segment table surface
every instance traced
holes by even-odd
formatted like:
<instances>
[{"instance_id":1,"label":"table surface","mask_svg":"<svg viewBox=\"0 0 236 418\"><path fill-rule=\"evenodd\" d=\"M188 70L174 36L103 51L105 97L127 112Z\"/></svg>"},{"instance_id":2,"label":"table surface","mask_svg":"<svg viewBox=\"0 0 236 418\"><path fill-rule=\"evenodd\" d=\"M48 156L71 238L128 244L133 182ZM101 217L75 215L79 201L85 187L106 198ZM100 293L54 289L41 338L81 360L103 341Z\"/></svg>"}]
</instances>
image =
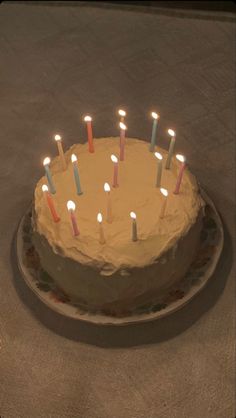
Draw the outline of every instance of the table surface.
<instances>
[{"instance_id":1,"label":"table surface","mask_svg":"<svg viewBox=\"0 0 236 418\"><path fill-rule=\"evenodd\" d=\"M234 350L235 270L233 251L235 239L235 24L233 16L187 15L156 13L96 7L91 3L80 2L77 6L31 4L3 3L0 7L0 110L1 117L0 140L0 188L1 192L0 269L0 418L231 418L235 415L234 404L235 378ZM173 126L177 132L177 149L187 156L191 168L214 201L223 219L225 227L225 245L219 265L209 285L187 306L172 316L156 322L125 328L104 328L71 321L56 314L41 303L24 284L17 269L14 248L14 240L16 228L32 197L36 182L43 172L40 160L46 155L56 155L56 150L52 135L58 131L63 135L65 148L78 141L85 141L85 128L81 118L84 113L91 113L94 119L95 136L116 135L116 108L124 105L128 112L127 122L130 135L149 140L151 127L149 111L156 108L161 114L159 140L161 145L167 148L166 129Z\"/></svg>"}]
</instances>

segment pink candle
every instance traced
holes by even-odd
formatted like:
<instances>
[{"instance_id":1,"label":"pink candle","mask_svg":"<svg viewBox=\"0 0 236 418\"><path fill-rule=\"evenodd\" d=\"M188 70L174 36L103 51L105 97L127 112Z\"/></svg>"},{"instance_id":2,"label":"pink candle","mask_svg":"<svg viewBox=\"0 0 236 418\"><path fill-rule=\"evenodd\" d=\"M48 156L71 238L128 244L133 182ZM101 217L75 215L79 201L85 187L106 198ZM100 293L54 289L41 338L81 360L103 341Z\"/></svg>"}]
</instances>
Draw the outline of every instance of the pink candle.
<instances>
[{"instance_id":1,"label":"pink candle","mask_svg":"<svg viewBox=\"0 0 236 418\"><path fill-rule=\"evenodd\" d=\"M112 162L114 163L113 180L113 188L118 187L118 158L116 156L112 154L111 157Z\"/></svg>"},{"instance_id":2,"label":"pink candle","mask_svg":"<svg viewBox=\"0 0 236 418\"><path fill-rule=\"evenodd\" d=\"M52 197L49 191L48 186L44 184L42 187L42 192L43 190L47 203L47 204L50 210L52 217L55 223L60 221L60 219L56 211Z\"/></svg>"},{"instance_id":3,"label":"pink candle","mask_svg":"<svg viewBox=\"0 0 236 418\"><path fill-rule=\"evenodd\" d=\"M87 131L88 143L89 151L90 153L94 153L93 137L92 128L92 118L89 116L85 116L84 120L87 124Z\"/></svg>"},{"instance_id":4,"label":"pink candle","mask_svg":"<svg viewBox=\"0 0 236 418\"><path fill-rule=\"evenodd\" d=\"M124 157L125 143L125 130L127 130L127 129L126 125L122 122L120 122L120 152L120 161L124 161Z\"/></svg>"},{"instance_id":5,"label":"pink candle","mask_svg":"<svg viewBox=\"0 0 236 418\"><path fill-rule=\"evenodd\" d=\"M70 201L67 202L67 208L70 213L72 227L74 236L78 236L80 233L78 228L77 223L75 216L75 210L76 206L74 202L70 200Z\"/></svg>"},{"instance_id":6,"label":"pink candle","mask_svg":"<svg viewBox=\"0 0 236 418\"><path fill-rule=\"evenodd\" d=\"M179 194L180 187L184 171L184 170L186 166L185 160L186 161L185 157L183 155L177 154L176 157L176 159L182 163L180 168L179 173L177 180L176 186L174 192L174 194Z\"/></svg>"}]
</instances>

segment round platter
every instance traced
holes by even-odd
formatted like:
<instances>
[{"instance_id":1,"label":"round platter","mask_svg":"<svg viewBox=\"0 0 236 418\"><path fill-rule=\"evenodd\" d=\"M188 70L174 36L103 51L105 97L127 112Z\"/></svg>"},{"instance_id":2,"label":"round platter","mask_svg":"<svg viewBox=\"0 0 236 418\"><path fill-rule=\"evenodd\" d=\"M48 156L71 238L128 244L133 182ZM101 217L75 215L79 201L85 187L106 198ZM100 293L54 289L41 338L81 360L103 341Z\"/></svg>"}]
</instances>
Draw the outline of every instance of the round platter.
<instances>
[{"instance_id":1,"label":"round platter","mask_svg":"<svg viewBox=\"0 0 236 418\"><path fill-rule=\"evenodd\" d=\"M194 297L206 284L212 275L216 267L223 248L224 238L223 228L221 220L212 201L202 189L201 194L206 203L206 208L199 250L189 270L180 282L174 286L153 305L146 306L142 306L130 316L122 317L118 317L108 316L99 312L92 312L86 311L71 303L67 296L55 287L54 283L50 276L41 268L39 258L33 245L31 239L31 207L21 220L18 229L16 239L16 246L18 265L24 279L26 283L39 298L44 303L56 312L71 318L100 325L126 325L149 321L164 317L174 312L182 307Z\"/></svg>"}]
</instances>

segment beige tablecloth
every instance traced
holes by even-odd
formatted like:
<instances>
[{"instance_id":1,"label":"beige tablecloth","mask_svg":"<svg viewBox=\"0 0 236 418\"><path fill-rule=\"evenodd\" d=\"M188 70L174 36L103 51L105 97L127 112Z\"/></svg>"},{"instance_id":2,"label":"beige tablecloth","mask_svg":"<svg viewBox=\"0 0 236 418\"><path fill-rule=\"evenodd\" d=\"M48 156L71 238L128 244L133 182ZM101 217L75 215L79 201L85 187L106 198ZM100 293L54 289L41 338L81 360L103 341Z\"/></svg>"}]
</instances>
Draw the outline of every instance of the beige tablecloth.
<instances>
[{"instance_id":1,"label":"beige tablecloth","mask_svg":"<svg viewBox=\"0 0 236 418\"><path fill-rule=\"evenodd\" d=\"M99 7L82 2L75 6L18 3L4 3L0 7L0 190L1 194L0 217L0 418L233 418L235 381L234 346L235 271L233 265L233 242L235 238L235 26L232 16L221 14L214 19L208 14L195 14L147 13ZM65 147L86 138L81 116L90 112L94 117L94 131L96 136L116 135L116 108L123 105L127 108L129 135L149 139L151 127L148 113L155 108L161 113L160 142L166 148L166 127L175 127L177 132L178 150L186 154L190 166L202 185L213 199L224 221L226 241L223 255L216 273L205 290L181 311L161 321L128 328L101 328L69 321L49 310L25 286L17 270L13 242L15 230L31 199L36 181L43 173L41 162L45 155L56 155L52 134L59 131L63 135Z\"/></svg>"}]
</instances>

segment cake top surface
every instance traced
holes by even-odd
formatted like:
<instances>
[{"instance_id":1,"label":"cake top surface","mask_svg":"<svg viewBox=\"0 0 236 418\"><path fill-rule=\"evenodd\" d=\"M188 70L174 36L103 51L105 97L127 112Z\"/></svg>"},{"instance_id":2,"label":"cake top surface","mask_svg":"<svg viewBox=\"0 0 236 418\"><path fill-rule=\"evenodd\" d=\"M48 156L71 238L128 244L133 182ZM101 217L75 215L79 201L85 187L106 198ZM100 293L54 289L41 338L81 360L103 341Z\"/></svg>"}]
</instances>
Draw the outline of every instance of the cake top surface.
<instances>
[{"instance_id":1,"label":"cake top surface","mask_svg":"<svg viewBox=\"0 0 236 418\"><path fill-rule=\"evenodd\" d=\"M88 143L73 145L65 154L67 169L63 171L59 157L54 158L50 164L50 168L56 192L52 197L60 219L58 223L53 222L41 185L48 184L45 175L40 179L35 190L36 232L45 236L55 252L98 269L105 275L109 275L120 269L145 266L151 264L182 237L196 221L202 202L195 178L186 167L183 177L179 194L175 196L174 191L181 163L173 156L170 170L165 170L165 164L168 152L158 147L154 149L163 155L163 166L161 186L169 191L164 219L159 217L164 198L156 184L157 170L157 158L149 150L149 144L145 141L126 137L125 152L125 161L118 161L118 179L119 187L112 188L113 169L112 154L119 158L119 137L94 139L95 153L88 153ZM77 238L73 235L70 216L66 205L70 199L76 203L75 214L80 234ZM78 196L75 184L71 157L72 153L77 156L80 181L83 194ZM107 197L103 187L107 181L111 188L110 196L112 208L112 223L106 223ZM99 226L97 220L97 216L100 211L103 216L103 226L106 244L99 243ZM138 241L132 242L132 221L130 214L133 210L137 217L137 225Z\"/></svg>"}]
</instances>

